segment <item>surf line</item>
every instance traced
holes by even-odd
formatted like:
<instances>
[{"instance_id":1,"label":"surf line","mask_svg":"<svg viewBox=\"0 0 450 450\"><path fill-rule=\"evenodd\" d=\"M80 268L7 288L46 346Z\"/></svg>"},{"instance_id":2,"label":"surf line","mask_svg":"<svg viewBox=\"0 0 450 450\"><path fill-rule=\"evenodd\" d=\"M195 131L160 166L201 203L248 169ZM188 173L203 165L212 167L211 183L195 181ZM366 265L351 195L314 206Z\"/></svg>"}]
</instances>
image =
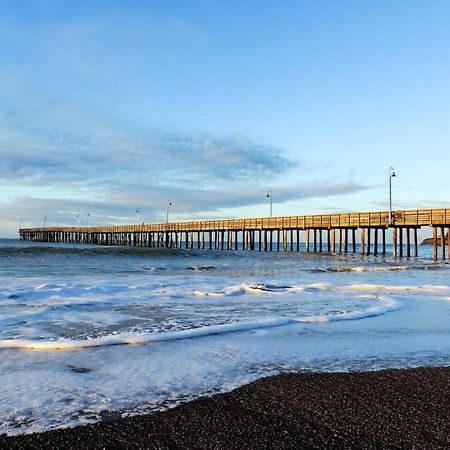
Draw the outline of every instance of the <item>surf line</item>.
<instances>
[{"instance_id":1,"label":"surf line","mask_svg":"<svg viewBox=\"0 0 450 450\"><path fill-rule=\"evenodd\" d=\"M403 305L393 299L383 300L383 305L374 306L365 310L347 311L333 314L301 317L293 318L285 317L266 319L255 321L238 322L227 324L209 326L170 332L146 333L127 333L119 335L101 337L83 340L57 340L53 341L43 340L26 340L12 339L0 340L0 348L10 348L36 350L61 350L118 345L132 345L166 341L187 339L235 332L277 327L295 323L324 323L342 320L357 320L376 316L400 309Z\"/></svg>"}]
</instances>

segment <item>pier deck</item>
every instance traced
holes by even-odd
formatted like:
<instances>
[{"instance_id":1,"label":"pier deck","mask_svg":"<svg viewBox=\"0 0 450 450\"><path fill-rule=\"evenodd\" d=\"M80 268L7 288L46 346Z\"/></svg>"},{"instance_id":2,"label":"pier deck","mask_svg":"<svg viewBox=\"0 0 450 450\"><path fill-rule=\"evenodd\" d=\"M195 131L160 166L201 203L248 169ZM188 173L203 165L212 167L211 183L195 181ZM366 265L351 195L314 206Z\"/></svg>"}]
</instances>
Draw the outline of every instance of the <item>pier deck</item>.
<instances>
[{"instance_id":1,"label":"pier deck","mask_svg":"<svg viewBox=\"0 0 450 450\"><path fill-rule=\"evenodd\" d=\"M358 230L360 253L378 255L379 244L381 244L381 255L386 253L386 230L392 229L393 256L418 256L417 230L424 226L433 227L433 257L438 259L438 247L440 247L442 259L446 260L445 235L450 229L450 209L393 210L390 222L389 211L291 216L280 217L195 221L131 225L76 227L44 227L19 229L20 239L42 242L81 243L104 245L120 245L158 247L195 248L203 249L244 250L300 250L300 230L305 232L304 241L307 252L356 252L357 236ZM450 254L450 241L448 244L447 256Z\"/></svg>"}]
</instances>

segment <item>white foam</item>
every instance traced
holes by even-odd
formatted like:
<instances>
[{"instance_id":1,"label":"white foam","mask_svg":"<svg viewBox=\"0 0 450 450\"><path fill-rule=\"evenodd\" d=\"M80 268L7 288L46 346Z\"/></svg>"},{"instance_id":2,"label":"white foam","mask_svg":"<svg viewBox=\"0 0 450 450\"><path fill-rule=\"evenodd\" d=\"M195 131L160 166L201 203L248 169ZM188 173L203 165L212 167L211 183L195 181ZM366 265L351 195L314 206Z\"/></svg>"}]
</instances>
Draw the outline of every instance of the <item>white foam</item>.
<instances>
[{"instance_id":1,"label":"white foam","mask_svg":"<svg viewBox=\"0 0 450 450\"><path fill-rule=\"evenodd\" d=\"M338 313L334 313L325 315L319 315L294 319L296 322L309 323L321 323L344 320L355 320L378 316L390 312L398 310L403 306L401 303L391 298L383 298L383 300L378 299L374 299L377 303L376 305L365 310L346 311Z\"/></svg>"},{"instance_id":2,"label":"white foam","mask_svg":"<svg viewBox=\"0 0 450 450\"><path fill-rule=\"evenodd\" d=\"M241 322L219 325L215 325L170 332L140 333L127 333L100 337L82 340L59 339L54 341L42 340L22 340L18 339L4 340L0 340L0 348L17 348L43 350L56 349L60 350L69 349L131 344L141 344L173 340L187 339L212 335L263 328L285 325L293 321L287 318L274 318L272 319L262 319L257 321Z\"/></svg>"},{"instance_id":3,"label":"white foam","mask_svg":"<svg viewBox=\"0 0 450 450\"><path fill-rule=\"evenodd\" d=\"M444 292L450 290L450 286L438 285L423 285L419 286L411 285L394 285L372 284L350 284L352 285L343 286L338 289L348 291L360 291L383 292L405 292L409 291L416 292L427 292L431 293L436 292Z\"/></svg>"},{"instance_id":4,"label":"white foam","mask_svg":"<svg viewBox=\"0 0 450 450\"><path fill-rule=\"evenodd\" d=\"M36 339L6 339L0 340L0 348L17 348L35 350L63 350L80 348L99 347L118 345L132 345L175 340L189 339L234 332L281 326L296 322L305 323L319 323L343 320L353 320L376 316L402 308L402 304L393 299L361 297L377 304L362 310L344 311L336 313L298 317L279 317L267 318L251 321L234 322L225 324L206 326L176 331L135 333L135 332L117 334L81 340L73 339L42 340Z\"/></svg>"}]
</instances>

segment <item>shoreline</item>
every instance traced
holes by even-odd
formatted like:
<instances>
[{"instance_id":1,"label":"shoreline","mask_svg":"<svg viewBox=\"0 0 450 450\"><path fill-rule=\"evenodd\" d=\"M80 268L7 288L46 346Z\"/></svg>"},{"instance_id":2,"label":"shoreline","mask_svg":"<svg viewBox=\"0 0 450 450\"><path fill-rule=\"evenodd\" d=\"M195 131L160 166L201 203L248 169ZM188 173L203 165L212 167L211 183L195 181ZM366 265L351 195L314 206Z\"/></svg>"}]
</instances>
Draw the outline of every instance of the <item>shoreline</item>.
<instances>
[{"instance_id":1,"label":"shoreline","mask_svg":"<svg viewBox=\"0 0 450 450\"><path fill-rule=\"evenodd\" d=\"M8 437L0 435L0 449L95 449L111 448L132 449L178 449L201 448L229 449L252 448L356 448L360 449L415 448L429 449L450 448L450 366L442 367L386 370L367 372L319 372L282 374L263 378L227 393L197 399L158 413L122 418L76 427Z\"/></svg>"}]
</instances>

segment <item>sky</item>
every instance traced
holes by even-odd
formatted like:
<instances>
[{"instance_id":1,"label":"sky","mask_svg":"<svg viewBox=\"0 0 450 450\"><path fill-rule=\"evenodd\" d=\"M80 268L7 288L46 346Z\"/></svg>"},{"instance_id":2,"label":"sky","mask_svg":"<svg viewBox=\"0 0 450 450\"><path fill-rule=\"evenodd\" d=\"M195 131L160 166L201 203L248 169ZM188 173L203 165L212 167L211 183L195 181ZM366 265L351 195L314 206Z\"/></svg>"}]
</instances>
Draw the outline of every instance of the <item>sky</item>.
<instances>
[{"instance_id":1,"label":"sky","mask_svg":"<svg viewBox=\"0 0 450 450\"><path fill-rule=\"evenodd\" d=\"M273 215L292 215L387 210L389 169L394 166L397 176L393 181L393 209L450 207L449 163L447 156L450 144L450 2L437 0L341 1L273 1L257 0L127 1L0 0L0 237L16 237L18 227L42 226L45 216L49 225L152 223L165 221L167 201L171 200L170 221L181 220L267 216L269 212L268 190L273 191Z\"/></svg>"}]
</instances>

